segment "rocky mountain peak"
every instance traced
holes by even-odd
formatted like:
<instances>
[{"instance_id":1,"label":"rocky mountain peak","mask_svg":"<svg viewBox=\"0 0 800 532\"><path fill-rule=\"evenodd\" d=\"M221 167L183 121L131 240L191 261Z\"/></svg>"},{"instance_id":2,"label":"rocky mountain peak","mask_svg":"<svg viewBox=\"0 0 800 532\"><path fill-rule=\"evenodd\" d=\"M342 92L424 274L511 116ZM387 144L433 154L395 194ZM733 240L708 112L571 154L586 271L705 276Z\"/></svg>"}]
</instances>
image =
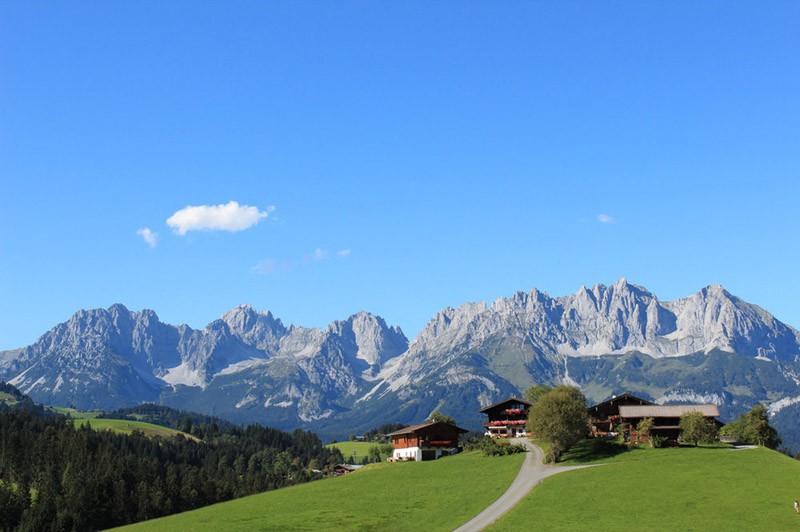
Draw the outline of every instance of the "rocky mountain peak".
<instances>
[{"instance_id":1,"label":"rocky mountain peak","mask_svg":"<svg viewBox=\"0 0 800 532\"><path fill-rule=\"evenodd\" d=\"M352 354L355 358L363 361L371 366L379 365L405 351L408 345L408 340L398 327L388 327L383 318L361 311L342 321L335 321L327 327L325 333L330 335L334 335L341 338L356 350Z\"/></svg>"},{"instance_id":2,"label":"rocky mountain peak","mask_svg":"<svg viewBox=\"0 0 800 532\"><path fill-rule=\"evenodd\" d=\"M280 319L276 319L269 311L259 312L249 305L239 305L222 315L219 321L225 323L232 334L236 336L248 345L271 354L277 353L280 347L280 340L289 333Z\"/></svg>"}]
</instances>

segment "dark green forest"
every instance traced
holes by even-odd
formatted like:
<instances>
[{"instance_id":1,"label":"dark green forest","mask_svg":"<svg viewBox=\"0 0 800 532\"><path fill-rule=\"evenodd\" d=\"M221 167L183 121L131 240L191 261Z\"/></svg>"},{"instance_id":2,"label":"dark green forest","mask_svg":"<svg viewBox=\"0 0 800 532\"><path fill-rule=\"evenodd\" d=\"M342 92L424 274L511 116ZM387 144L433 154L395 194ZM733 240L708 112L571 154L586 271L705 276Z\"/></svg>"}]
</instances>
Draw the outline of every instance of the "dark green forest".
<instances>
[{"instance_id":1,"label":"dark green forest","mask_svg":"<svg viewBox=\"0 0 800 532\"><path fill-rule=\"evenodd\" d=\"M326 470L343 460L340 451L325 448L314 433L299 430L289 433L254 425L245 428L223 423L222 428L212 420L198 420L184 412L177 415L192 433L203 438L201 442L178 436L174 438L149 438L135 431L132 435L92 430L90 425L77 428L65 417L51 414L26 400L14 406L0 406L0 530L98 530L188 510L238 497L321 478ZM176 415L163 410L159 413L171 421Z\"/></svg>"}]
</instances>

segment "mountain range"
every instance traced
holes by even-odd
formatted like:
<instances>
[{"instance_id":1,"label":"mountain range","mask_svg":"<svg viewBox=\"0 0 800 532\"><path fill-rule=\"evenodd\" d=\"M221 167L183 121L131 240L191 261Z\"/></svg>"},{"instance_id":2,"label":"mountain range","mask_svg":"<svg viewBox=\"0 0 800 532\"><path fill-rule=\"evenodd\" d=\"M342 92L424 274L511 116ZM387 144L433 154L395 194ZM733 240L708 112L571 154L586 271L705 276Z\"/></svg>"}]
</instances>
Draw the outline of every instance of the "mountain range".
<instances>
[{"instance_id":1,"label":"mountain range","mask_svg":"<svg viewBox=\"0 0 800 532\"><path fill-rule=\"evenodd\" d=\"M575 294L554 298L536 289L486 303L467 303L438 312L411 342L397 326L390 326L380 317L363 311L321 329L282 324L282 320L244 305L234 308L201 330L162 323L153 310L131 311L119 304L103 309L81 310L27 347L0 353L0 376L39 402L88 409L114 409L150 401L219 416L238 422L258 422L284 429L303 427L337 438L390 422L419 423L436 409L456 418L466 428L479 429L482 419L476 410L539 383L552 384L564 382L579 385L590 400L598 401L625 390L660 402L716 402L726 419L759 403L767 403L787 444L800 445L794 421L800 414L800 332L779 321L762 308L739 299L715 284L681 300L663 301L644 288L621 279L612 286L581 287Z\"/></svg>"}]
</instances>

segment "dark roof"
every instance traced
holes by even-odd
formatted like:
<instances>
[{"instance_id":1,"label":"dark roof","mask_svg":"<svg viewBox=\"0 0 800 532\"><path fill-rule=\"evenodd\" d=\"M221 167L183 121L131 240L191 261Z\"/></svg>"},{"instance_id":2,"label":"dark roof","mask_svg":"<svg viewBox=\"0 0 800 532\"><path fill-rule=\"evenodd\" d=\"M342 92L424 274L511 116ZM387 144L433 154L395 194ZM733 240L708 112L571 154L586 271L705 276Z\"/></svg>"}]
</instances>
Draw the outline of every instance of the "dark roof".
<instances>
[{"instance_id":1,"label":"dark roof","mask_svg":"<svg viewBox=\"0 0 800 532\"><path fill-rule=\"evenodd\" d=\"M363 467L363 465L353 464L338 464L334 467L344 469L351 472Z\"/></svg>"},{"instance_id":2,"label":"dark roof","mask_svg":"<svg viewBox=\"0 0 800 532\"><path fill-rule=\"evenodd\" d=\"M515 402L524 404L532 407L533 403L527 400L514 397L512 397L496 403L485 407L477 411L481 413L501 405L505 403Z\"/></svg>"},{"instance_id":3,"label":"dark roof","mask_svg":"<svg viewBox=\"0 0 800 532\"><path fill-rule=\"evenodd\" d=\"M465 429L463 429L454 425L450 425L442 422L434 422L432 423L427 423L415 425L410 426L388 434L386 436L388 437L401 435L406 434L412 434L417 432L420 430L438 425L446 425L454 427L460 432L464 433L469 432Z\"/></svg>"},{"instance_id":4,"label":"dark roof","mask_svg":"<svg viewBox=\"0 0 800 532\"><path fill-rule=\"evenodd\" d=\"M613 396L606 400L596 404L589 407L589 409L593 409L600 406L617 401L623 398L634 399L632 400L640 401L648 405L653 405L654 403L650 401L633 395L627 392L621 393L623 394Z\"/></svg>"},{"instance_id":5,"label":"dark roof","mask_svg":"<svg viewBox=\"0 0 800 532\"><path fill-rule=\"evenodd\" d=\"M642 418L646 417L661 418L678 418L685 414L695 411L699 412L706 417L718 417L720 414L717 405L713 404L690 404L688 405L633 405L627 406L623 405L619 407L620 415L623 418Z\"/></svg>"}]
</instances>

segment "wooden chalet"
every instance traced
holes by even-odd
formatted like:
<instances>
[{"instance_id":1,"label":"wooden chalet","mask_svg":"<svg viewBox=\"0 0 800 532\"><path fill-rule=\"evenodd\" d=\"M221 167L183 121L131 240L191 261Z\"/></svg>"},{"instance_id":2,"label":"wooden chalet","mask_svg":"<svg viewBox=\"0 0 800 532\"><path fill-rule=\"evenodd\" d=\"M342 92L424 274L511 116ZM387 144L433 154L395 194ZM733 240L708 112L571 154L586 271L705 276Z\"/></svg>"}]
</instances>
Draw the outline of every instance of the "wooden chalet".
<instances>
[{"instance_id":1,"label":"wooden chalet","mask_svg":"<svg viewBox=\"0 0 800 532\"><path fill-rule=\"evenodd\" d=\"M699 412L706 418L720 425L722 424L716 419L720 415L718 406L714 404L685 404L683 405L623 405L619 407L619 413L620 421L623 425L626 441L631 442L647 442L654 436L665 438L668 444L677 445L681 431L680 426L680 417L691 412ZM653 424L648 434L639 434L636 429L639 422L645 418L653 418Z\"/></svg>"},{"instance_id":2,"label":"wooden chalet","mask_svg":"<svg viewBox=\"0 0 800 532\"><path fill-rule=\"evenodd\" d=\"M391 440L394 450L390 461L421 461L434 460L444 456L454 454L459 451L458 440L460 434L468 431L451 424L440 422L435 422L411 426L391 433L387 435Z\"/></svg>"},{"instance_id":3,"label":"wooden chalet","mask_svg":"<svg viewBox=\"0 0 800 532\"><path fill-rule=\"evenodd\" d=\"M351 473L363 467L363 465L349 464L337 464L333 470L333 476L343 476L347 474Z\"/></svg>"},{"instance_id":4,"label":"wooden chalet","mask_svg":"<svg viewBox=\"0 0 800 532\"><path fill-rule=\"evenodd\" d=\"M632 406L653 405L654 403L638 397L626 392L620 395L616 395L605 401L592 406L587 409L590 418L591 436L597 437L616 436L615 429L620 422L620 414L619 410L621 406Z\"/></svg>"},{"instance_id":5,"label":"wooden chalet","mask_svg":"<svg viewBox=\"0 0 800 532\"><path fill-rule=\"evenodd\" d=\"M479 410L479 412L488 415L488 420L484 425L488 437L495 438L522 437L527 436L526 426L529 410L533 403L523 399L513 397L491 405L490 405Z\"/></svg>"}]
</instances>

